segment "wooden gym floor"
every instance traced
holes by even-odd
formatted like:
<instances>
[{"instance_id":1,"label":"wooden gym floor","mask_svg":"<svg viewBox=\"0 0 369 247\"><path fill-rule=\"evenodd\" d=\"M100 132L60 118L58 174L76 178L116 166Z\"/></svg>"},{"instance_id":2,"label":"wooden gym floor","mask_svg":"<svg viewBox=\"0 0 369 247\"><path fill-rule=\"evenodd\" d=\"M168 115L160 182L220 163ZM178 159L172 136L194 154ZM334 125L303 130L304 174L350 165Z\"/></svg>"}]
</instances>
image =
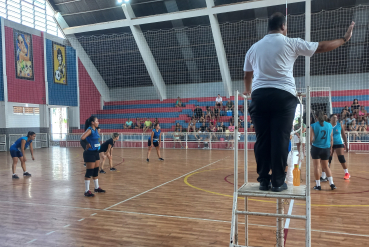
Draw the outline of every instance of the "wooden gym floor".
<instances>
[{"instance_id":1,"label":"wooden gym floor","mask_svg":"<svg viewBox=\"0 0 369 247\"><path fill-rule=\"evenodd\" d=\"M11 158L9 153L0 152L0 186L1 190L0 211L0 246L174 246L228 246L230 230L233 184L233 151L219 150L178 150L170 149L162 150L165 162L159 162L154 151L150 163L146 163L146 149L115 149L113 162L118 171L99 174L99 185L108 192L104 194L96 194L94 198L84 198L84 172L81 148L53 148L35 150L35 161L31 161L27 150L27 170L32 174L32 178L23 178L19 162L17 168L20 180L11 180ZM369 153L352 153L346 154L351 175L351 181L343 181L343 171L335 156L332 166L334 181L338 189L332 193L327 182L322 184L322 192L312 191L312 246L369 246ZM275 218L251 217L249 219L250 226L249 237L251 246L275 246ZM289 224L285 246L304 246L305 237L304 232L305 221L291 220ZM258 200L254 198L249 201L250 211L275 212L275 200L269 199ZM302 201L286 201L285 210L286 214L290 210L294 214L304 214L305 206ZM249 151L250 168L249 177L252 182L256 179L254 152ZM240 244L243 244L244 228L241 223L239 230L240 234ZM240 152L240 177L242 181L242 152ZM239 208L244 208L241 200ZM93 181L89 187L93 190Z\"/></svg>"}]
</instances>

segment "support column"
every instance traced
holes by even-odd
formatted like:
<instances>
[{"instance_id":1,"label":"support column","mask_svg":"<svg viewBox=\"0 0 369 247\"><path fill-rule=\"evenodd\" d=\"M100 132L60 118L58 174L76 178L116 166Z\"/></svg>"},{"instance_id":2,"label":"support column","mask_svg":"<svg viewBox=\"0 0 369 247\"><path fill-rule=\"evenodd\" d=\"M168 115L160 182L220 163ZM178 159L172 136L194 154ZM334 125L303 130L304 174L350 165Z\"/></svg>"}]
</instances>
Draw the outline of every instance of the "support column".
<instances>
[{"instance_id":1,"label":"support column","mask_svg":"<svg viewBox=\"0 0 369 247\"><path fill-rule=\"evenodd\" d=\"M139 25L130 25L130 28L142 57L151 79L156 90L161 100L167 99L166 86L159 69L150 49L145 38ZM126 3L127 4L122 4L122 8L127 19L130 20L136 17L130 4Z\"/></svg>"},{"instance_id":2,"label":"support column","mask_svg":"<svg viewBox=\"0 0 369 247\"><path fill-rule=\"evenodd\" d=\"M213 38L216 50L218 61L223 83L227 98L231 96L232 94L232 81L229 69L228 63L221 33L218 20L216 14L210 14L209 16L213 37ZM206 0L207 8L210 9L214 7L215 5L214 0Z\"/></svg>"},{"instance_id":3,"label":"support column","mask_svg":"<svg viewBox=\"0 0 369 247\"><path fill-rule=\"evenodd\" d=\"M105 101L110 101L110 98L109 89L101 75L92 62L82 46L75 36L76 35L67 35L68 40L73 48L74 48L79 56L79 58L84 66L86 70L96 87L100 94L102 98L102 102ZM60 13L56 13L54 16L55 21L56 21L61 28L62 30L69 27Z\"/></svg>"},{"instance_id":4,"label":"support column","mask_svg":"<svg viewBox=\"0 0 369 247\"><path fill-rule=\"evenodd\" d=\"M2 105L0 105L0 107L4 109L4 113L5 113L1 118L0 123L0 127L3 128L7 128L8 110L8 92L7 83L6 64L6 50L5 37L5 33L4 18L0 16L1 20L1 45L2 53L3 73L3 81L4 97L4 101ZM1 113L2 111L2 110L0 111Z\"/></svg>"}]
</instances>

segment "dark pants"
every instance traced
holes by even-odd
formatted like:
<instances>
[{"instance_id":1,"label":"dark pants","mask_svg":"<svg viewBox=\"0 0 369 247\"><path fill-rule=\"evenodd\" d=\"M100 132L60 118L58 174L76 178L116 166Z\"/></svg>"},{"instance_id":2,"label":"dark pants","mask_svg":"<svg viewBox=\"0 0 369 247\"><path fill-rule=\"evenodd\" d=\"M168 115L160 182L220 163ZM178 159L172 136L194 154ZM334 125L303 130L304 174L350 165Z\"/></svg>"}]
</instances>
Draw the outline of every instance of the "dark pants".
<instances>
[{"instance_id":1,"label":"dark pants","mask_svg":"<svg viewBox=\"0 0 369 247\"><path fill-rule=\"evenodd\" d=\"M272 171L271 181L274 187L278 187L284 184L285 178L285 169L287 165L288 149L289 143L295 112L297 105L297 98L287 91L273 88L262 88L254 91L251 96L252 100L249 110L255 129L257 139L254 148L255 155L257 166L257 172L259 176L257 180L261 182L270 180L270 168Z\"/></svg>"}]
</instances>

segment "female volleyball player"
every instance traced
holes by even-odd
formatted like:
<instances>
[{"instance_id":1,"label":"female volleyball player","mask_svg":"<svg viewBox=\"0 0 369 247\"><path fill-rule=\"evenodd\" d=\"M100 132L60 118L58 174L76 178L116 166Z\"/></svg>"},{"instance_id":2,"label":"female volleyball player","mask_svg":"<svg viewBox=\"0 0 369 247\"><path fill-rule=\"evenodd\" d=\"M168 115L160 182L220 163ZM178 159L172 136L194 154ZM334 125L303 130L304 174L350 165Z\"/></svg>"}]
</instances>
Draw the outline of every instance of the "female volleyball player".
<instances>
[{"instance_id":1,"label":"female volleyball player","mask_svg":"<svg viewBox=\"0 0 369 247\"><path fill-rule=\"evenodd\" d=\"M329 158L329 168L331 163L334 150L336 152L339 162L340 162L345 173L344 177L345 181L350 179L350 175L347 168L346 161L344 155L344 149L346 146L346 152L348 152L348 145L347 138L345 133L345 129L343 125L337 121L337 114L332 114L330 120L333 127L333 149L331 154ZM325 172L322 172L322 176L321 181L327 181Z\"/></svg>"},{"instance_id":2,"label":"female volleyball player","mask_svg":"<svg viewBox=\"0 0 369 247\"><path fill-rule=\"evenodd\" d=\"M151 152L152 146L155 146L157 153L158 156L160 161L165 161L163 160L165 159L161 158L160 151L161 135L161 131L160 128L159 123L156 123L150 137L149 136L148 143L148 149L147 158L147 162L149 162L149 157Z\"/></svg>"},{"instance_id":3,"label":"female volleyball player","mask_svg":"<svg viewBox=\"0 0 369 247\"><path fill-rule=\"evenodd\" d=\"M100 161L99 151L100 147L99 139L100 137L97 128L99 124L98 119L94 116L92 116L86 120L85 125L85 132L82 136L80 141L82 146L85 150L83 154L84 160L86 164L85 185L85 191L84 195L88 197L93 197L94 195L89 189L90 181L91 175L94 181L95 187L94 191L98 193L105 193L105 190L101 189L98 184L98 177Z\"/></svg>"},{"instance_id":4,"label":"female volleyball player","mask_svg":"<svg viewBox=\"0 0 369 247\"><path fill-rule=\"evenodd\" d=\"M333 182L333 178L328 163L329 158L332 148L333 144L333 140L332 125L329 123L324 121L324 115L322 111L318 111L318 122L311 125L311 133L310 140L312 144L311 151L311 155L313 160L314 168L314 173L316 184L313 189L317 190L321 190L320 181L320 164L325 172L326 171L330 185L331 190L337 189Z\"/></svg>"},{"instance_id":5,"label":"female volleyball player","mask_svg":"<svg viewBox=\"0 0 369 247\"><path fill-rule=\"evenodd\" d=\"M36 135L35 133L30 131L28 133L26 137L22 137L17 140L10 148L10 153L13 160L12 171L13 173L12 178L17 179L19 179L18 175L15 173L18 160L18 158L21 162L21 164L23 171L23 176L31 176L31 174L26 171L26 166L25 164L26 160L25 151L29 145L32 158L32 160L35 160L33 154L33 150L32 141L35 139Z\"/></svg>"},{"instance_id":6,"label":"female volleyball player","mask_svg":"<svg viewBox=\"0 0 369 247\"><path fill-rule=\"evenodd\" d=\"M101 163L100 172L101 173L105 174L106 173L103 169L106 158L107 156L109 160L110 171L116 171L116 168L113 167L112 160L113 148L116 141L119 140L119 134L117 133L113 133L111 138L102 144L99 150L101 158L102 158L102 162L99 163Z\"/></svg>"}]
</instances>

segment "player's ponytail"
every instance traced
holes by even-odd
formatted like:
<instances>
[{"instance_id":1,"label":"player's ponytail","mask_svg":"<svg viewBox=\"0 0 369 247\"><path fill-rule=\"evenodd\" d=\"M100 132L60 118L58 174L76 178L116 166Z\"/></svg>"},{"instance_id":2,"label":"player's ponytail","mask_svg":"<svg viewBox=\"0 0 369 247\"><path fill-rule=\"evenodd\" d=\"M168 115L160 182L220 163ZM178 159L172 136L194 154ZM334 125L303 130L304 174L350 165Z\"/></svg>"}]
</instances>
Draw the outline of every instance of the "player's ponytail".
<instances>
[{"instance_id":1,"label":"player's ponytail","mask_svg":"<svg viewBox=\"0 0 369 247\"><path fill-rule=\"evenodd\" d=\"M318 120L321 126L322 126L323 128L325 119L323 111L319 110L318 113Z\"/></svg>"},{"instance_id":2,"label":"player's ponytail","mask_svg":"<svg viewBox=\"0 0 369 247\"><path fill-rule=\"evenodd\" d=\"M36 132L29 131L27 135L27 137L33 136L35 133Z\"/></svg>"},{"instance_id":3,"label":"player's ponytail","mask_svg":"<svg viewBox=\"0 0 369 247\"><path fill-rule=\"evenodd\" d=\"M87 119L86 118L85 126L85 130L84 128L85 132L91 125L91 122L94 122L96 118L95 116L92 116Z\"/></svg>"}]
</instances>

